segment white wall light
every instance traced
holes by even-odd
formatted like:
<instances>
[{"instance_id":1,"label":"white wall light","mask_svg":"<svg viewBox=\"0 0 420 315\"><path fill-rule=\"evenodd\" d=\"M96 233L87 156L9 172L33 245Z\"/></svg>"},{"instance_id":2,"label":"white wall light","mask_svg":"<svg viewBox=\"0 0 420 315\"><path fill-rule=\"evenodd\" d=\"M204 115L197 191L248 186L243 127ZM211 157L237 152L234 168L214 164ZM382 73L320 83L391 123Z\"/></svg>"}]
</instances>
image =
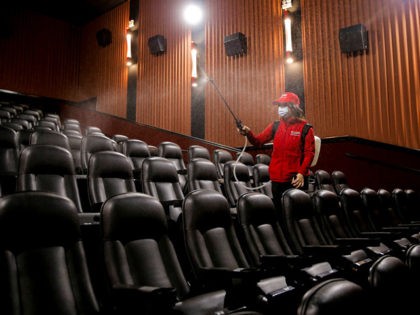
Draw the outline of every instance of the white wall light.
<instances>
[{"instance_id":1,"label":"white wall light","mask_svg":"<svg viewBox=\"0 0 420 315\"><path fill-rule=\"evenodd\" d=\"M134 20L130 20L129 23L126 33L127 52L126 59L126 65L129 66L133 65L135 63L135 59L133 55L133 49L132 44L134 28Z\"/></svg>"},{"instance_id":2,"label":"white wall light","mask_svg":"<svg viewBox=\"0 0 420 315\"><path fill-rule=\"evenodd\" d=\"M286 63L290 64L294 62L293 55L293 48L292 35L291 26L292 22L290 17L287 14L287 10L284 10L284 26L285 42L286 62Z\"/></svg>"},{"instance_id":3,"label":"white wall light","mask_svg":"<svg viewBox=\"0 0 420 315\"><path fill-rule=\"evenodd\" d=\"M192 80L192 86L195 87L199 84L197 84L198 74L197 63L198 55L198 51L195 43L193 42L192 41L191 48L192 67L192 72L191 76Z\"/></svg>"}]
</instances>

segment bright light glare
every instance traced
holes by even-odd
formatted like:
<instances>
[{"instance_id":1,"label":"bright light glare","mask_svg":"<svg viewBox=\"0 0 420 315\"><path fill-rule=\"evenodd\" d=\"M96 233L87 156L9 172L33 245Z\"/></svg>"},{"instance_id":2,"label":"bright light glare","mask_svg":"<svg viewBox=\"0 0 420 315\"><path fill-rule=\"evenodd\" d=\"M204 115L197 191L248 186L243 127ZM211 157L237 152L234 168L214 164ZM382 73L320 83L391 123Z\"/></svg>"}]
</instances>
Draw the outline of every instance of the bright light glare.
<instances>
[{"instance_id":1,"label":"bright light glare","mask_svg":"<svg viewBox=\"0 0 420 315\"><path fill-rule=\"evenodd\" d=\"M287 57L286 60L287 65L288 64L292 64L294 61L293 57Z\"/></svg>"},{"instance_id":2,"label":"bright light glare","mask_svg":"<svg viewBox=\"0 0 420 315\"><path fill-rule=\"evenodd\" d=\"M196 25L201 22L203 17L203 13L202 9L198 6L193 4L191 4L187 6L184 11L184 18L187 23L192 25Z\"/></svg>"}]
</instances>

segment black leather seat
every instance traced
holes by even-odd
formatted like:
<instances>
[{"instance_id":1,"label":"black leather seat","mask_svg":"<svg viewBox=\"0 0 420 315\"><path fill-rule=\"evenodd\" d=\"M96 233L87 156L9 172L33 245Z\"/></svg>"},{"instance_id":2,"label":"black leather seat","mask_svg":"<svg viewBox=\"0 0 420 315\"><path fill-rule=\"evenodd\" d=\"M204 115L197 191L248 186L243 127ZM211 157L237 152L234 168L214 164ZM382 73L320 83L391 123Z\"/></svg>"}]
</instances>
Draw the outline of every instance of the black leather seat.
<instances>
[{"instance_id":1,"label":"black leather seat","mask_svg":"<svg viewBox=\"0 0 420 315\"><path fill-rule=\"evenodd\" d=\"M35 145L25 148L21 153L19 165L19 173L17 181L17 191L44 191L54 193L68 198L72 200L78 212L83 212L74 168L73 159L70 152L62 147L51 145Z\"/></svg>"},{"instance_id":2,"label":"black leather seat","mask_svg":"<svg viewBox=\"0 0 420 315\"><path fill-rule=\"evenodd\" d=\"M395 254L403 254L407 248L411 246L412 242L408 239L398 234L388 231L380 231L376 229L374 223L373 223L368 211L363 204L361 196L359 192L350 188L344 188L340 193L341 205L349 225L352 230L354 235L365 237L375 237L380 239L390 250L388 254L394 253Z\"/></svg>"},{"instance_id":3,"label":"black leather seat","mask_svg":"<svg viewBox=\"0 0 420 315\"><path fill-rule=\"evenodd\" d=\"M21 151L25 148L30 145L30 140L31 136L34 131L33 129L23 129L18 131L18 139L19 151Z\"/></svg>"},{"instance_id":4,"label":"black leather seat","mask_svg":"<svg viewBox=\"0 0 420 315\"><path fill-rule=\"evenodd\" d=\"M333 279L326 280L316 285L306 292L302 299L298 309L297 315L351 315L358 314L363 315L371 314L371 304L367 290L360 285L343 278L335 278Z\"/></svg>"},{"instance_id":5,"label":"black leather seat","mask_svg":"<svg viewBox=\"0 0 420 315\"><path fill-rule=\"evenodd\" d=\"M13 117L10 121L12 123L14 123L21 126L23 130L24 129L33 129L33 127L30 121L28 121L25 119L17 117Z\"/></svg>"},{"instance_id":6,"label":"black leather seat","mask_svg":"<svg viewBox=\"0 0 420 315\"><path fill-rule=\"evenodd\" d=\"M2 126L10 128L16 131L20 131L25 129L23 125L17 122L9 121L8 122L4 122L1 124Z\"/></svg>"},{"instance_id":7,"label":"black leather seat","mask_svg":"<svg viewBox=\"0 0 420 315\"><path fill-rule=\"evenodd\" d=\"M116 151L114 144L114 141L107 137L103 135L97 134L91 134L83 137L81 144L81 162L82 172L87 175L89 160L90 156L94 153L101 151Z\"/></svg>"},{"instance_id":8,"label":"black leather seat","mask_svg":"<svg viewBox=\"0 0 420 315\"><path fill-rule=\"evenodd\" d=\"M18 133L14 129L7 127L3 125L0 125L0 176L2 189L4 194L13 193L16 189L16 179L18 171L18 163L20 151L18 141Z\"/></svg>"},{"instance_id":9,"label":"black leather seat","mask_svg":"<svg viewBox=\"0 0 420 315\"><path fill-rule=\"evenodd\" d=\"M168 232L167 220L163 207L157 198L141 193L129 193L110 198L104 204L101 211L106 269L106 273L111 289L112 303L124 314L188 314L215 314L224 310L225 291L221 290L204 292L196 291L189 285Z\"/></svg>"},{"instance_id":10,"label":"black leather seat","mask_svg":"<svg viewBox=\"0 0 420 315\"><path fill-rule=\"evenodd\" d=\"M392 206L394 207L394 211L400 221L399 224L411 224L415 225L419 223L420 222L415 222L411 219L412 213L413 212L410 208L409 199L408 201L406 189L404 190L400 188L394 188L391 193L392 199ZM420 209L420 202L418 205L418 209Z\"/></svg>"},{"instance_id":11,"label":"black leather seat","mask_svg":"<svg viewBox=\"0 0 420 315\"><path fill-rule=\"evenodd\" d=\"M329 278L333 276L337 276L338 271L331 266L329 262L320 260L316 261L310 257L294 253L288 243L278 218L278 215L271 198L264 194L256 192L251 192L241 196L238 201L238 227L243 237L243 243L246 248L253 266L269 269L280 270L285 274L289 274L306 287L311 286L323 279Z\"/></svg>"},{"instance_id":12,"label":"black leather seat","mask_svg":"<svg viewBox=\"0 0 420 315\"><path fill-rule=\"evenodd\" d=\"M164 141L159 144L158 149L158 156L165 158L170 161L174 164L179 177L179 181L182 188L185 193L187 190L187 177L186 179L187 171L186 166L184 161L181 147L177 144L173 142L168 141Z\"/></svg>"},{"instance_id":13,"label":"black leather seat","mask_svg":"<svg viewBox=\"0 0 420 315\"><path fill-rule=\"evenodd\" d=\"M407 250L404 259L405 264L408 266L413 283L419 283L420 279L420 244L414 244Z\"/></svg>"},{"instance_id":14,"label":"black leather seat","mask_svg":"<svg viewBox=\"0 0 420 315\"><path fill-rule=\"evenodd\" d=\"M251 180L252 184L253 182L253 166L255 165L255 161L253 156L250 153L246 152L236 152L235 154L236 160L242 163L248 167L249 173Z\"/></svg>"},{"instance_id":15,"label":"black leather seat","mask_svg":"<svg viewBox=\"0 0 420 315\"><path fill-rule=\"evenodd\" d=\"M121 134L115 134L112 136L112 140L116 141L115 142L116 147L116 151L121 152L122 152L122 144L128 140L129 139L128 136Z\"/></svg>"},{"instance_id":16,"label":"black leather seat","mask_svg":"<svg viewBox=\"0 0 420 315\"><path fill-rule=\"evenodd\" d=\"M418 314L417 299L417 291L412 289L419 284L413 281L414 279L407 264L404 263L400 258L388 255L386 255L375 261L375 263L370 268L368 280L370 286L371 294L370 298L374 306L374 311L378 314L404 314L411 315Z\"/></svg>"},{"instance_id":17,"label":"black leather seat","mask_svg":"<svg viewBox=\"0 0 420 315\"><path fill-rule=\"evenodd\" d=\"M83 136L82 133L81 127L79 122L75 120L76 121L70 120L65 120L62 127L64 135L65 134L72 133L76 133L82 136Z\"/></svg>"},{"instance_id":18,"label":"black leather seat","mask_svg":"<svg viewBox=\"0 0 420 315\"><path fill-rule=\"evenodd\" d=\"M142 189L144 193L156 197L163 205L169 219L173 222L177 222L181 213L181 206L185 196L184 195L176 168L173 162L163 157L149 157L144 160L142 166Z\"/></svg>"},{"instance_id":19,"label":"black leather seat","mask_svg":"<svg viewBox=\"0 0 420 315\"><path fill-rule=\"evenodd\" d=\"M3 295L0 299L0 306L4 314L24 314L89 315L100 314L100 309L93 288L83 246L76 207L70 199L50 193L42 192L21 192L2 197L0 201L0 253L2 261L0 271L0 291Z\"/></svg>"},{"instance_id":20,"label":"black leather seat","mask_svg":"<svg viewBox=\"0 0 420 315\"><path fill-rule=\"evenodd\" d=\"M135 180L136 186L137 191L142 192L141 182L142 172L142 164L145 158L150 157L149 147L146 142L136 139L129 139L121 144L121 152L125 155L130 158L133 166L133 175Z\"/></svg>"},{"instance_id":21,"label":"black leather seat","mask_svg":"<svg viewBox=\"0 0 420 315\"><path fill-rule=\"evenodd\" d=\"M9 112L11 116L11 118L13 118L17 116L18 114L17 109L12 106L2 106L1 109Z\"/></svg>"},{"instance_id":22,"label":"black leather seat","mask_svg":"<svg viewBox=\"0 0 420 315\"><path fill-rule=\"evenodd\" d=\"M30 114L26 114L22 113L23 114L18 114L17 118L25 120L29 122L29 128L27 129L32 129L38 124L38 120L34 115Z\"/></svg>"},{"instance_id":23,"label":"black leather seat","mask_svg":"<svg viewBox=\"0 0 420 315\"><path fill-rule=\"evenodd\" d=\"M56 123L52 121L43 119L41 119L38 123L36 127L35 127L38 131L39 129L43 130L59 131L57 130L59 130Z\"/></svg>"},{"instance_id":24,"label":"black leather seat","mask_svg":"<svg viewBox=\"0 0 420 315\"><path fill-rule=\"evenodd\" d=\"M192 145L188 147L188 160L189 162L193 160L195 158L203 158L209 160L211 159L209 150L207 148L200 145Z\"/></svg>"},{"instance_id":25,"label":"black leather seat","mask_svg":"<svg viewBox=\"0 0 420 315\"><path fill-rule=\"evenodd\" d=\"M64 148L70 151L71 150L68 138L66 135L60 132L51 130L36 130L31 134L30 141L30 145L44 144L49 145L56 145Z\"/></svg>"},{"instance_id":26,"label":"black leather seat","mask_svg":"<svg viewBox=\"0 0 420 315\"><path fill-rule=\"evenodd\" d=\"M152 145L148 144L149 149L151 157L152 156L159 156L159 150L157 146Z\"/></svg>"},{"instance_id":27,"label":"black leather seat","mask_svg":"<svg viewBox=\"0 0 420 315\"><path fill-rule=\"evenodd\" d=\"M40 120L44 115L43 116L43 112L42 110L32 109L24 109L22 108L23 111L21 112L24 114L29 114L35 116L37 120Z\"/></svg>"},{"instance_id":28,"label":"black leather seat","mask_svg":"<svg viewBox=\"0 0 420 315\"><path fill-rule=\"evenodd\" d=\"M132 165L130 161L126 156L119 152L107 151L100 151L92 154L90 158L87 177L88 185L88 195L92 212L99 212L102 204L104 202L112 196L129 192L135 192L136 190L132 170Z\"/></svg>"},{"instance_id":29,"label":"black leather seat","mask_svg":"<svg viewBox=\"0 0 420 315\"><path fill-rule=\"evenodd\" d=\"M372 263L372 258L370 258L364 250L353 249L344 244L340 245L331 241L328 235L324 234L323 228L320 223L310 195L298 189L290 189L284 192L282 199L282 207L281 218L284 223L284 232L289 241L289 244L294 252L300 255L305 255L330 262L333 268L337 269L347 275L352 279L359 281L367 281L365 280L367 270Z\"/></svg>"},{"instance_id":30,"label":"black leather seat","mask_svg":"<svg viewBox=\"0 0 420 315\"><path fill-rule=\"evenodd\" d=\"M289 285L286 277L280 274L273 275L252 267L240 243L227 199L219 193L213 190L196 190L189 193L185 198L183 205L183 228L187 254L191 263L193 273L197 282L208 288L229 288L227 300L228 305L238 306L245 304L252 308L269 311L274 306L281 310L282 306L286 315L288 307L295 309L295 298L296 289L293 285Z\"/></svg>"},{"instance_id":31,"label":"black leather seat","mask_svg":"<svg viewBox=\"0 0 420 315\"><path fill-rule=\"evenodd\" d=\"M343 243L353 250L362 249L368 250L367 255L371 254L380 256L391 253L391 248L380 242L380 238L376 237L368 237L357 234L355 230L350 223L340 203L340 199L335 192L333 192L326 190L317 190L312 196L313 202L323 231L330 243L339 244Z\"/></svg>"},{"instance_id":32,"label":"black leather seat","mask_svg":"<svg viewBox=\"0 0 420 315\"><path fill-rule=\"evenodd\" d=\"M260 163L264 164L269 165L271 160L271 156L267 154L261 153L260 153L255 156L255 161L256 163Z\"/></svg>"},{"instance_id":33,"label":"black leather seat","mask_svg":"<svg viewBox=\"0 0 420 315\"><path fill-rule=\"evenodd\" d=\"M404 191L406 195L407 217L412 221L420 221L420 197L417 191L413 189L409 188L404 190Z\"/></svg>"},{"instance_id":34,"label":"black leather seat","mask_svg":"<svg viewBox=\"0 0 420 315\"><path fill-rule=\"evenodd\" d=\"M394 204L394 201L392 197L392 193L385 189L382 188L377 190L377 205L378 209L377 214L382 225L382 229L399 230L405 230L405 236L417 243L420 239L419 229L420 225L415 223L416 224L405 224L403 219Z\"/></svg>"},{"instance_id":35,"label":"black leather seat","mask_svg":"<svg viewBox=\"0 0 420 315\"><path fill-rule=\"evenodd\" d=\"M253 182L255 187L259 187L258 191L266 195L271 198L273 198L272 187L269 174L269 166L265 164L261 163L258 163L253 166L252 170L253 178Z\"/></svg>"},{"instance_id":36,"label":"black leather seat","mask_svg":"<svg viewBox=\"0 0 420 315\"><path fill-rule=\"evenodd\" d=\"M237 205L237 202L240 196L253 190L254 188L251 182L251 178L248 167L243 163L232 160L225 163L224 166L224 192L229 202L232 209L235 209ZM237 210L233 210L234 214Z\"/></svg>"},{"instance_id":37,"label":"black leather seat","mask_svg":"<svg viewBox=\"0 0 420 315\"><path fill-rule=\"evenodd\" d=\"M93 134L100 135L104 135L104 134L100 128L96 126L86 126L85 131L85 136L91 135Z\"/></svg>"},{"instance_id":38,"label":"black leather seat","mask_svg":"<svg viewBox=\"0 0 420 315\"><path fill-rule=\"evenodd\" d=\"M12 117L11 113L9 111L3 110L1 107L0 110L0 123L3 124L5 122L10 122L10 121Z\"/></svg>"},{"instance_id":39,"label":"black leather seat","mask_svg":"<svg viewBox=\"0 0 420 315\"><path fill-rule=\"evenodd\" d=\"M222 181L224 177L224 164L229 161L233 161L233 157L232 155L229 151L222 149L215 149L213 152L213 161L216 166L219 178Z\"/></svg>"},{"instance_id":40,"label":"black leather seat","mask_svg":"<svg viewBox=\"0 0 420 315\"><path fill-rule=\"evenodd\" d=\"M314 174L316 187L316 190L327 190L336 193L331 176L327 171L321 169L317 169Z\"/></svg>"},{"instance_id":41,"label":"black leather seat","mask_svg":"<svg viewBox=\"0 0 420 315\"><path fill-rule=\"evenodd\" d=\"M61 122L61 118L60 118L59 114L53 113L45 113L45 115L39 120L49 121L54 123L57 131L61 131L62 126Z\"/></svg>"},{"instance_id":42,"label":"black leather seat","mask_svg":"<svg viewBox=\"0 0 420 315\"><path fill-rule=\"evenodd\" d=\"M83 137L79 134L67 134L67 136L70 148L70 151L72 155L74 163L76 174L83 174L82 166L81 161L81 151L82 141Z\"/></svg>"},{"instance_id":43,"label":"black leather seat","mask_svg":"<svg viewBox=\"0 0 420 315\"><path fill-rule=\"evenodd\" d=\"M216 167L213 162L208 159L204 158L194 158L188 163L187 170L188 186L188 190L191 191L198 189L211 189L223 194L221 186L218 180L217 172Z\"/></svg>"},{"instance_id":44,"label":"black leather seat","mask_svg":"<svg viewBox=\"0 0 420 315\"><path fill-rule=\"evenodd\" d=\"M332 180L335 190L335 191L338 195L340 193L342 189L347 188L349 188L349 186L346 175L342 171L338 170L336 170L331 173L331 176Z\"/></svg>"}]
</instances>

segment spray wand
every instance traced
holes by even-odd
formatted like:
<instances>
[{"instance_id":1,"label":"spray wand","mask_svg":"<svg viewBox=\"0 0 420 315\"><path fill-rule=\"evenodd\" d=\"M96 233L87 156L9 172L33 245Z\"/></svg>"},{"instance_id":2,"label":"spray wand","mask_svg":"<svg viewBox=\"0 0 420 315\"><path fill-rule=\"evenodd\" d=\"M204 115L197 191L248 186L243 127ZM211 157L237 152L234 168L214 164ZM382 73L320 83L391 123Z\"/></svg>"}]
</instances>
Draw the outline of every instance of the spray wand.
<instances>
[{"instance_id":1,"label":"spray wand","mask_svg":"<svg viewBox=\"0 0 420 315\"><path fill-rule=\"evenodd\" d=\"M198 65L197 65L200 70L205 76L206 77L208 82L210 82L222 100L225 106L233 117L236 125L239 130L242 130L243 126L242 121L236 116L227 102L225 98L218 87L215 83L213 79L209 77L205 71ZM243 148L237 158L234 165L233 174L235 179L239 184L239 181L236 174L236 167L242 156L247 146L247 138L245 135L245 143ZM267 186L270 182L270 181L256 187L250 187L243 185L247 190L257 190L262 189L266 184Z\"/></svg>"},{"instance_id":2,"label":"spray wand","mask_svg":"<svg viewBox=\"0 0 420 315\"><path fill-rule=\"evenodd\" d=\"M236 126L241 130L243 127L242 121L235 115L225 98L218 87L215 83L213 79L209 77L205 71L200 67L202 66L197 65L198 69L204 74L208 82L210 82L222 100L225 106L228 110L234 119Z\"/></svg>"}]
</instances>

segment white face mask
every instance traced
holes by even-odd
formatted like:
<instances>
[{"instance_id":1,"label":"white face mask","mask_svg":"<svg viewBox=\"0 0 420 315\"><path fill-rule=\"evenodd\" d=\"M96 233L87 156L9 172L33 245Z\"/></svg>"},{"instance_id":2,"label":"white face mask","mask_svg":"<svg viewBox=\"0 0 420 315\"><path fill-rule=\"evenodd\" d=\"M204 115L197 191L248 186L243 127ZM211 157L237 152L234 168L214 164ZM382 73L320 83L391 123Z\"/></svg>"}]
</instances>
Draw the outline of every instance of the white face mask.
<instances>
[{"instance_id":1,"label":"white face mask","mask_svg":"<svg viewBox=\"0 0 420 315\"><path fill-rule=\"evenodd\" d=\"M280 117L284 117L288 114L289 110L289 108L287 106L283 107L279 106L278 109L278 113Z\"/></svg>"}]
</instances>

